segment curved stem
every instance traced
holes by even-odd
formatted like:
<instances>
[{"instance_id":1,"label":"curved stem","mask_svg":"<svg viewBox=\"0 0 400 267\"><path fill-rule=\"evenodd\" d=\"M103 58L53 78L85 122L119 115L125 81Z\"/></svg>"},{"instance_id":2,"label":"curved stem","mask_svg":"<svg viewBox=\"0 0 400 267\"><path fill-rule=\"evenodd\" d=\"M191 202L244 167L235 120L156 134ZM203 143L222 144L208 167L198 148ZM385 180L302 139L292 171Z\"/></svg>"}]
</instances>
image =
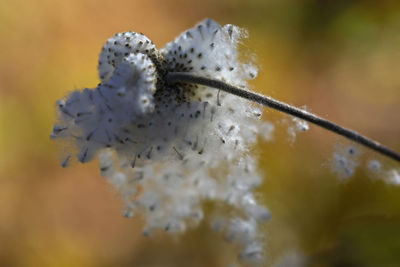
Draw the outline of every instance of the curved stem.
<instances>
[{"instance_id":1,"label":"curved stem","mask_svg":"<svg viewBox=\"0 0 400 267\"><path fill-rule=\"evenodd\" d=\"M179 72L173 72L166 75L166 79L167 83L171 84L180 82L198 84L218 89L226 92L246 99L291 115L314 124L345 137L357 143L361 144L374 150L379 153L389 157L400 162L400 154L397 152L377 142L362 135L355 131L343 127L309 112L269 97L230 85L218 80L196 76L187 73Z\"/></svg>"}]
</instances>

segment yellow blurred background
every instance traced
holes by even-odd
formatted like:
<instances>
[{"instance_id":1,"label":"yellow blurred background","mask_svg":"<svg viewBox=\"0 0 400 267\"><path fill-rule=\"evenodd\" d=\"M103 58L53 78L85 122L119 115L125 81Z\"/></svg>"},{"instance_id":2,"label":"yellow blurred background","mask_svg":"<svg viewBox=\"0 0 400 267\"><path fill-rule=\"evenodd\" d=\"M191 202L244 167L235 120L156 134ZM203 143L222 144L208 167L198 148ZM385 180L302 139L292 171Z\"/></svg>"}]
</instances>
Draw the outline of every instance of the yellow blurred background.
<instances>
[{"instance_id":1,"label":"yellow blurred background","mask_svg":"<svg viewBox=\"0 0 400 267\"><path fill-rule=\"evenodd\" d=\"M306 106L311 111L370 136L399 151L400 147L400 1L312 0L226 0L218 1L170 0L122 0L106 1L84 0L1 0L0 6L0 266L227 266L235 256L230 245L210 231L205 224L181 237L159 236L150 239L142 236L140 218L127 219L122 216L122 205L116 193L101 177L96 162L83 166L79 164L66 169L60 168L57 149L49 137L55 117L55 101L76 88L95 87L97 83L97 59L103 43L116 32L131 30L144 33L160 48L184 30L206 17L213 18L222 24L231 23L248 29L251 38L244 45L255 54L260 68L259 77L251 84L255 90L299 106ZM347 144L343 139L316 127L298 137L294 144L288 140L286 117L274 111L265 110L263 118L275 123L276 131L272 142L260 142L254 152L260 155L260 170L266 178L258 196L271 210L272 218L265 226L267 266L294 266L294 261L309 266L400 266L400 187L388 185L369 174L364 163L348 181L340 181L331 170L330 164L336 144ZM399 168L396 164L364 149L361 160L378 159L388 168Z\"/></svg>"}]
</instances>

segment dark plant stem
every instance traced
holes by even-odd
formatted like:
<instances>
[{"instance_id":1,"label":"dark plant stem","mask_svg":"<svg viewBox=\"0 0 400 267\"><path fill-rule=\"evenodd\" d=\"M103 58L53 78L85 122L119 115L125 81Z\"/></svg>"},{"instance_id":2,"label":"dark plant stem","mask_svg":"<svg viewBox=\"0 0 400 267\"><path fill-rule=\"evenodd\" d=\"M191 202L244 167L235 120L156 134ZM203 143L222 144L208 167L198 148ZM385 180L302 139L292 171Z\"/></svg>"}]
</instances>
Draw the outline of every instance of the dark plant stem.
<instances>
[{"instance_id":1,"label":"dark plant stem","mask_svg":"<svg viewBox=\"0 0 400 267\"><path fill-rule=\"evenodd\" d=\"M230 85L218 80L196 76L187 73L179 72L173 72L166 75L166 80L168 84L181 83L189 83L202 85L218 89L226 92L246 99L291 115L314 124L345 137L355 142L368 147L379 153L389 157L400 162L400 154L397 152L389 148L350 129L345 128L309 112L269 97Z\"/></svg>"}]
</instances>

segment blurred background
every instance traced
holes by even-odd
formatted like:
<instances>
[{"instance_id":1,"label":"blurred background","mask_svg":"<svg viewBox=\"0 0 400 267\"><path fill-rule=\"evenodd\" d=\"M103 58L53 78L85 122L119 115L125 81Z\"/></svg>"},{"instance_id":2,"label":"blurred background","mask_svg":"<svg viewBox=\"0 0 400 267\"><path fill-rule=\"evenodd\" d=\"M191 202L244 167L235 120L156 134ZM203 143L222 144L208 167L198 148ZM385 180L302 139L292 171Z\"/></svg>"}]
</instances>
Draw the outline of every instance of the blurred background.
<instances>
[{"instance_id":1,"label":"blurred background","mask_svg":"<svg viewBox=\"0 0 400 267\"><path fill-rule=\"evenodd\" d=\"M222 24L231 23L248 29L250 36L244 47L256 56L260 71L252 89L307 109L362 133L400 151L400 2L395 0L301 0L222 0L218 1L170 0L122 0L106 1L84 0L1 0L0 5L0 266L226 266L235 259L235 249L220 237L209 231L206 223L180 237L158 236L150 239L142 236L140 218L125 219L122 215L122 205L115 191L102 178L95 162L63 169L59 165L59 153L49 137L55 117L55 101L74 89L97 86L97 60L101 47L107 39L117 32L132 30L146 34L160 48L184 30L206 17L213 18ZM335 146L348 144L342 139L315 126L292 142L287 132L289 118L274 111L265 110L263 119L273 122L276 128L273 142L261 142L254 150L260 157L260 168L265 180L258 193L261 201L269 207L273 218L265 225L267 266L400 266L400 187L389 185L371 174L364 165L370 159L378 159L386 169L399 168L395 163L364 149L355 175L344 181L339 179L330 168Z\"/></svg>"}]
</instances>

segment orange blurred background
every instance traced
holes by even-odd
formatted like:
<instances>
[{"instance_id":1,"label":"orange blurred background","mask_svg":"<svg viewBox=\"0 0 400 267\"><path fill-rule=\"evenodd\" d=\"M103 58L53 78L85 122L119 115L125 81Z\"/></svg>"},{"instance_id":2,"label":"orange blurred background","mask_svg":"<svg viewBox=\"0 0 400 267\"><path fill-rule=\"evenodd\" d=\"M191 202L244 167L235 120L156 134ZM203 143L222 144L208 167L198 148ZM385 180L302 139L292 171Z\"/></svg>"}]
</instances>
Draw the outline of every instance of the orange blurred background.
<instances>
[{"instance_id":1,"label":"orange blurred background","mask_svg":"<svg viewBox=\"0 0 400 267\"><path fill-rule=\"evenodd\" d=\"M248 29L251 37L244 46L256 55L260 69L259 76L251 85L255 90L299 106L305 106L313 112L370 136L399 151L400 145L400 3L396 1L302 0L246 0L199 1L189 0L104 1L84 0L1 0L0 6L0 266L226 266L236 258L233 247L208 230L206 223L180 237L158 236L150 239L142 236L140 218L127 219L122 216L122 205L116 193L101 177L96 162L63 169L59 166L58 150L49 137L55 117L55 101L76 88L95 87L98 82L97 61L101 47L114 33L130 30L144 33L160 48L184 30L206 17L213 18L222 24L231 23ZM391 186L370 176L365 165L358 168L356 175L345 182L339 181L329 166L336 144L347 144L343 139L316 127L298 137L295 143L288 141L286 116L266 109L263 118L276 124L273 142L261 142L254 150L260 157L260 168L266 180L259 192L260 199L270 208L273 217L265 226L267 266L294 266L302 262L307 266L400 266L400 187ZM361 162L378 158L386 168L399 168L396 164L364 149Z\"/></svg>"}]
</instances>

